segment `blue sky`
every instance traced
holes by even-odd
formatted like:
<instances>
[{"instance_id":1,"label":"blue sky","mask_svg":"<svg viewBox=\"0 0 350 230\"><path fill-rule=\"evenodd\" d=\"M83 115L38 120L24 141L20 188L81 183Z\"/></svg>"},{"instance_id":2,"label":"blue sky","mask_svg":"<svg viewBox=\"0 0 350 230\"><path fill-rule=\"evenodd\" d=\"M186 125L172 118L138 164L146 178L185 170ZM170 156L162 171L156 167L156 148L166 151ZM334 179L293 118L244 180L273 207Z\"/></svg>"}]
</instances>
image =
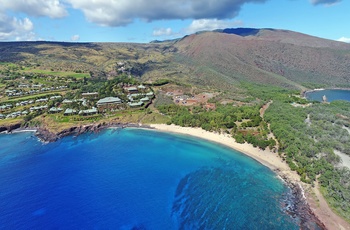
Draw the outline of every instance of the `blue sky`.
<instances>
[{"instance_id":1,"label":"blue sky","mask_svg":"<svg viewBox=\"0 0 350 230\"><path fill-rule=\"evenodd\" d=\"M176 38L199 31L226 28L244 27L286 29L308 34L319 37L346 42L350 42L350 28L349 24L350 18L350 1L340 0L29 0L0 0L0 41L33 40L93 42L148 42L154 40L160 40Z\"/></svg>"}]
</instances>

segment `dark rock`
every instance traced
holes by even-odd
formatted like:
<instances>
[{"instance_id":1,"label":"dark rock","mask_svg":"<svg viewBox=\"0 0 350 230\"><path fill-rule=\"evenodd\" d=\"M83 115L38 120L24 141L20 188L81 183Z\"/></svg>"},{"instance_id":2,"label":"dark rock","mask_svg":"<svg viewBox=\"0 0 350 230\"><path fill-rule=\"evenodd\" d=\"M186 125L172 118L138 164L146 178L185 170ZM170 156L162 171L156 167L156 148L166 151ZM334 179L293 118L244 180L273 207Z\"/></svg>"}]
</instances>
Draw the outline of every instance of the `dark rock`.
<instances>
[{"instance_id":1,"label":"dark rock","mask_svg":"<svg viewBox=\"0 0 350 230\"><path fill-rule=\"evenodd\" d=\"M19 129L21 127L21 123L15 123L17 124L8 125L0 126L0 132L10 132L16 129Z\"/></svg>"},{"instance_id":2,"label":"dark rock","mask_svg":"<svg viewBox=\"0 0 350 230\"><path fill-rule=\"evenodd\" d=\"M307 201L303 190L301 186L298 182L291 181L286 175L277 172L285 182L291 190L290 194L288 196L285 201L285 210L289 215L299 221L300 229L313 230L325 230L326 228L324 224L319 220L311 209Z\"/></svg>"},{"instance_id":3,"label":"dark rock","mask_svg":"<svg viewBox=\"0 0 350 230\"><path fill-rule=\"evenodd\" d=\"M118 127L123 128L130 127L151 128L150 126L144 125L134 124L126 123L128 124L116 123L108 123L102 122L104 123L93 124L82 126L74 126L67 129L65 129L57 133L53 133L49 131L45 128L41 128L37 129L36 136L41 140L45 142L54 142L63 137L70 135L78 136L79 135L90 132L97 133L106 128L111 127Z\"/></svg>"}]
</instances>

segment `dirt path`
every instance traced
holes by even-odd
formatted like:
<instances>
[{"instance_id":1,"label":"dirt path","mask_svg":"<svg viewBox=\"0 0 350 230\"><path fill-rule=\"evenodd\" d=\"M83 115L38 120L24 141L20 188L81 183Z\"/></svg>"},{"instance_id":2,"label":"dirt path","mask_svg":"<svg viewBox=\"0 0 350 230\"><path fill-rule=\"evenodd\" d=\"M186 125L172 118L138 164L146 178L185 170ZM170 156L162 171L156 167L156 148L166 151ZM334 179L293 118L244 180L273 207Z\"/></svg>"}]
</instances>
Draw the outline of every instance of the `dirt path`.
<instances>
[{"instance_id":1,"label":"dirt path","mask_svg":"<svg viewBox=\"0 0 350 230\"><path fill-rule=\"evenodd\" d=\"M272 100L270 101L264 105L262 107L260 110L260 115L263 119L265 112L273 102Z\"/></svg>"},{"instance_id":2,"label":"dirt path","mask_svg":"<svg viewBox=\"0 0 350 230\"><path fill-rule=\"evenodd\" d=\"M273 102L272 100L270 101L264 105L262 107L260 110L260 115L262 119L264 119L264 115L266 111ZM276 143L276 149L278 152L279 147L279 143L275 136L274 135L271 131L270 124L268 123L267 122L268 128L270 132L268 135L268 138L272 138Z\"/></svg>"},{"instance_id":3,"label":"dirt path","mask_svg":"<svg viewBox=\"0 0 350 230\"><path fill-rule=\"evenodd\" d=\"M318 182L316 182L314 188L310 188L306 193L306 196L309 204L314 213L325 225L329 230L349 230L350 228L350 224L334 213L332 209L329 207L327 202L323 196L320 192L320 188Z\"/></svg>"}]
</instances>

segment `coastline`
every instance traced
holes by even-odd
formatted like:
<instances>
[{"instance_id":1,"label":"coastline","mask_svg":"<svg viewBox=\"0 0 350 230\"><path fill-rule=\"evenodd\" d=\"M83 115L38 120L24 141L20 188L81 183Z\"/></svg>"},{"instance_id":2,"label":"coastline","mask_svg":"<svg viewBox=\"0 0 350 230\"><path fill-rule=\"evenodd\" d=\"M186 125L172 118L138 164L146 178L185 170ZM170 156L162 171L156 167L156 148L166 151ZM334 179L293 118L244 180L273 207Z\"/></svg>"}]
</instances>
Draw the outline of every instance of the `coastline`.
<instances>
[{"instance_id":1,"label":"coastline","mask_svg":"<svg viewBox=\"0 0 350 230\"><path fill-rule=\"evenodd\" d=\"M298 175L294 172L289 169L288 165L279 158L277 153L267 150L262 150L258 149L247 143L241 144L237 143L229 134L220 134L212 132L206 131L200 128L184 127L174 125L158 124L151 124L150 127L158 131L174 133L188 135L204 139L224 145L240 152L256 160L267 167L274 171L278 171L283 172L290 173L290 178L294 181L300 181Z\"/></svg>"},{"instance_id":2,"label":"coastline","mask_svg":"<svg viewBox=\"0 0 350 230\"><path fill-rule=\"evenodd\" d=\"M301 96L305 98L307 97L305 96L309 93L320 91L331 90L339 90L350 91L350 88L317 88L315 89L305 90L301 92Z\"/></svg>"},{"instance_id":3,"label":"coastline","mask_svg":"<svg viewBox=\"0 0 350 230\"><path fill-rule=\"evenodd\" d=\"M71 135L77 136L84 133L89 132L97 133L106 128L138 128L149 129L162 132L174 133L192 136L218 143L238 151L247 156L252 158L275 172L277 176L291 188L295 200L291 212L293 216L296 215L301 219L301 229L350 229L350 224L334 213L329 207L327 203L321 194L318 188L313 188L309 185L302 183L298 174L290 169L288 165L275 153L269 150L262 150L247 143L241 144L237 143L229 134L222 134L206 131L200 128L184 127L174 125L158 124L152 124L148 125L129 123L119 123L112 122L108 123L97 123L81 126L75 126L56 133L51 132L45 128L32 127L20 128L16 128L4 131L7 133L26 132L35 132L35 136L44 143L54 142L66 136ZM311 221L318 224L320 228L315 228L309 225Z\"/></svg>"},{"instance_id":4,"label":"coastline","mask_svg":"<svg viewBox=\"0 0 350 230\"><path fill-rule=\"evenodd\" d=\"M269 150L260 150L247 143L241 144L237 143L229 134L222 134L206 131L200 128L184 127L174 125L158 124L151 124L150 127L158 131L188 135L218 143L240 152L254 159L269 168L292 189L293 194L296 198L296 203L294 208L296 213L301 212L301 218L306 218L305 221L312 220L319 225L320 229L331 229L329 230L337 229L341 230L350 229L350 224L334 213L329 206L321 194L318 187L313 187L300 181L300 177L296 172L292 171L286 163L275 153ZM317 229L313 226L309 226L307 222L305 222L301 229Z\"/></svg>"}]
</instances>

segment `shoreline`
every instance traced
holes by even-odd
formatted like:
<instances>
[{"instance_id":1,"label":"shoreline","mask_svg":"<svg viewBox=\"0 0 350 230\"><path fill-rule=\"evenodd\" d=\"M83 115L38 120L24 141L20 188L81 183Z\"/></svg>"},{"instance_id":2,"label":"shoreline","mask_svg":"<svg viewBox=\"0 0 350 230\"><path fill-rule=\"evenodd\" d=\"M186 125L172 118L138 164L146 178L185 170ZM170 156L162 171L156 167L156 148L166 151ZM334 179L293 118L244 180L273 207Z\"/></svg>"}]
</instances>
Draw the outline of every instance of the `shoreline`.
<instances>
[{"instance_id":1,"label":"shoreline","mask_svg":"<svg viewBox=\"0 0 350 230\"><path fill-rule=\"evenodd\" d=\"M192 136L218 143L237 151L257 161L275 172L277 177L283 181L287 186L291 188L292 192L296 199L294 210L297 214L301 213L300 217L306 220L311 220L319 225L320 229L350 229L350 224L333 212L323 197L320 193L318 188L314 188L300 181L300 177L296 172L292 171L286 163L275 153L269 150L260 150L247 143L241 144L237 143L229 134L222 134L206 131L200 128L184 127L174 125L158 124L152 124L149 126L157 131L173 133ZM315 229L314 226L310 226L308 222L304 222L303 226L303 219L301 229Z\"/></svg>"},{"instance_id":2,"label":"shoreline","mask_svg":"<svg viewBox=\"0 0 350 230\"><path fill-rule=\"evenodd\" d=\"M158 131L180 134L187 135L211 141L225 146L240 152L252 158L267 167L273 171L290 171L287 164L281 161L281 160L278 156L278 154L268 150L262 150L258 149L247 143L241 144L237 143L229 134L222 134L206 131L200 128L184 127L174 125L158 124L151 124L150 127ZM300 181L298 176L294 171L293 174L292 179L296 181ZM264 155L269 156L265 159Z\"/></svg>"},{"instance_id":3,"label":"shoreline","mask_svg":"<svg viewBox=\"0 0 350 230\"><path fill-rule=\"evenodd\" d=\"M305 98L307 97L305 96L309 93L321 91L330 90L337 90L350 91L350 88L317 88L315 89L305 90L301 92L301 96Z\"/></svg>"},{"instance_id":4,"label":"shoreline","mask_svg":"<svg viewBox=\"0 0 350 230\"><path fill-rule=\"evenodd\" d=\"M280 179L291 189L295 200L293 208L294 214L299 216L301 220L301 229L314 229L308 225L310 220L318 224L321 229L350 229L350 224L337 215L330 209L322 196L320 197L310 193L310 189L319 194L319 189L314 188L301 182L298 174L290 169L288 165L275 153L267 149L262 150L247 143L241 144L237 143L229 134L222 134L206 131L200 128L184 127L174 125L158 124L152 124L148 125L129 123L112 123L97 123L81 126L75 126L61 131L57 133L53 133L44 128L34 127L16 128L5 131L7 134L23 132L35 132L35 135L41 142L46 143L54 142L66 136L72 135L77 136L84 133L91 132L97 133L108 128L139 128L158 131L192 136L214 142L230 148L239 152L253 159L272 170L276 175ZM322 202L326 204L320 207ZM326 207L326 210L321 209Z\"/></svg>"}]
</instances>

